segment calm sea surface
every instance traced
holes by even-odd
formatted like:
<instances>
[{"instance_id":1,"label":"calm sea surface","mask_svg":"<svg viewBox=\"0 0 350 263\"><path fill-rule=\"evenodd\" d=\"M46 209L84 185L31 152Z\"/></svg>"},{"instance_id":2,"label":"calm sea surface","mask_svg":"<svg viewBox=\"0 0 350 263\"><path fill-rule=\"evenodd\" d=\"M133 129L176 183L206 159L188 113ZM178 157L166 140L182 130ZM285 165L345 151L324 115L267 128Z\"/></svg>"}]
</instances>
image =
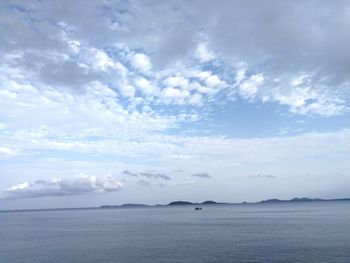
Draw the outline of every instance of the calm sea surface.
<instances>
[{"instance_id":1,"label":"calm sea surface","mask_svg":"<svg viewBox=\"0 0 350 263\"><path fill-rule=\"evenodd\" d=\"M278 204L250 205L203 206L203 211L194 211L192 206L170 207L108 209L7 212L0 212L0 263L50 263L129 262L137 263L150 262L191 262L195 263L212 262L292 262L319 263L323 262L336 263L350 263L350 202L333 202L327 203Z\"/></svg>"}]
</instances>

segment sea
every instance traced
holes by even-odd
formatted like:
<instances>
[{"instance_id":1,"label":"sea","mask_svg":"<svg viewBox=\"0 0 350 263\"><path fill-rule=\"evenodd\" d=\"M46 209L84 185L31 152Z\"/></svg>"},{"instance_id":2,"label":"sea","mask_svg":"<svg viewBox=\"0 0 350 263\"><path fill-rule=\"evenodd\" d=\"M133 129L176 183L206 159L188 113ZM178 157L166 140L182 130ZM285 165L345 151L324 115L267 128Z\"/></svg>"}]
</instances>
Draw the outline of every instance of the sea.
<instances>
[{"instance_id":1,"label":"sea","mask_svg":"<svg viewBox=\"0 0 350 263\"><path fill-rule=\"evenodd\" d=\"M96 263L100 262L143 263L171 262L176 263L203 263L207 262L234 263L278 263L296 262L305 263L350 263L350 201L341 202L315 202L223 205L203 205L201 210L195 210L193 206L174 206L134 208L82 209L0 212L0 263Z\"/></svg>"}]
</instances>

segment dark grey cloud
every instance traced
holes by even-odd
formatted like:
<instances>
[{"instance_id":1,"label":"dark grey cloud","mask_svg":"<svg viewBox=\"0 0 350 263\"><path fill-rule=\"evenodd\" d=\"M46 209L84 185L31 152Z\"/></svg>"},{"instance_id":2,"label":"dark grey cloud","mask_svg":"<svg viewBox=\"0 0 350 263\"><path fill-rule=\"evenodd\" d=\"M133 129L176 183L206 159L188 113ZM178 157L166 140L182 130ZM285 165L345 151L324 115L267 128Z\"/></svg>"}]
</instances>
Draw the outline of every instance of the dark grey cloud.
<instances>
[{"instance_id":1,"label":"dark grey cloud","mask_svg":"<svg viewBox=\"0 0 350 263\"><path fill-rule=\"evenodd\" d=\"M0 6L1 11L2 14L0 18L0 33L1 37L0 44L0 50L4 51L13 50L17 50L21 51L29 49L37 49L43 51L55 49L61 49L64 47L59 39L60 29L51 22L53 20L38 20L37 13L38 5L24 1L18 1L17 3L14 1L1 1Z\"/></svg>"},{"instance_id":2,"label":"dark grey cloud","mask_svg":"<svg viewBox=\"0 0 350 263\"><path fill-rule=\"evenodd\" d=\"M62 37L62 31L68 35L73 35L77 38L85 39L89 41L93 41L97 39L104 39L117 36L110 35L111 27L117 15L120 20L123 16L120 11L124 9L123 3L116 2L108 4L97 0L85 1L68 1L64 0L59 2L51 1L5 1L0 2L0 7L3 11L0 20L2 25L0 28L0 34L4 33L7 37L1 41L2 46L21 49L28 48L50 49L54 46L60 46L60 40Z\"/></svg>"},{"instance_id":3,"label":"dark grey cloud","mask_svg":"<svg viewBox=\"0 0 350 263\"><path fill-rule=\"evenodd\" d=\"M208 179L212 177L208 174L206 173L196 173L191 175L194 177L205 178L207 178Z\"/></svg>"},{"instance_id":4,"label":"dark grey cloud","mask_svg":"<svg viewBox=\"0 0 350 263\"><path fill-rule=\"evenodd\" d=\"M60 63L46 63L46 65L40 69L40 74L41 78L45 83L57 86L57 85L68 86L79 86L84 84L95 79L98 79L98 75L87 71L77 63L72 61L67 61Z\"/></svg>"},{"instance_id":5,"label":"dark grey cloud","mask_svg":"<svg viewBox=\"0 0 350 263\"><path fill-rule=\"evenodd\" d=\"M93 193L103 193L117 191L121 190L122 186L121 182L110 176L103 177L89 176L78 176L80 177L58 179L46 180L39 180L32 183L25 182L18 185L12 187L6 190L1 193L1 198L9 199L28 198L33 198L51 196L60 196L79 195Z\"/></svg>"},{"instance_id":6,"label":"dark grey cloud","mask_svg":"<svg viewBox=\"0 0 350 263\"><path fill-rule=\"evenodd\" d=\"M170 179L172 178L167 175L159 173L151 173L147 172L143 172L139 174L139 175L149 178L161 179L168 180L172 180Z\"/></svg>"},{"instance_id":7,"label":"dark grey cloud","mask_svg":"<svg viewBox=\"0 0 350 263\"><path fill-rule=\"evenodd\" d=\"M148 24L144 19L155 20L154 24L159 25L159 30L150 31L148 38L157 37L158 43L153 43L153 48L157 49L156 55L168 62L178 60L181 56L186 57L189 51L194 48L196 43L203 40L198 33L202 33L212 49L216 50L226 58L233 61L244 61L262 68L272 74L283 74L306 72L311 72L319 76L327 77L339 83L350 79L349 73L350 65L350 34L348 27L350 20L348 13L350 6L350 1L328 1L322 0L306 1L280 1L276 0L258 1L247 1L243 0L231 1L221 1L219 6L216 2L200 0L196 1L171 1L156 8L147 1L135 1L134 5L143 12L138 16L137 10L133 11L136 16L134 20L127 22L143 31ZM173 50L163 54L163 50Z\"/></svg>"}]
</instances>

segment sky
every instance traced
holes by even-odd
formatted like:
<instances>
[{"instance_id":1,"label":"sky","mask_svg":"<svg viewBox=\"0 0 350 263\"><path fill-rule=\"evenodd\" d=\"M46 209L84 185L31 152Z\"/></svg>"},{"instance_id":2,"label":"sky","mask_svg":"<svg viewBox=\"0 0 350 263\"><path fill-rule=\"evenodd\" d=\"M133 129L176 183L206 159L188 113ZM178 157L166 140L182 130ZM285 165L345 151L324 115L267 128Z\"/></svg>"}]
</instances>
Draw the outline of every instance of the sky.
<instances>
[{"instance_id":1,"label":"sky","mask_svg":"<svg viewBox=\"0 0 350 263\"><path fill-rule=\"evenodd\" d=\"M165 204L173 200L239 202L252 202L272 198L288 199L295 197L350 198L350 1L301 1L259 0L211 1L205 0L147 1L83 1L4 1L0 3L0 209L82 207L131 203Z\"/></svg>"}]
</instances>

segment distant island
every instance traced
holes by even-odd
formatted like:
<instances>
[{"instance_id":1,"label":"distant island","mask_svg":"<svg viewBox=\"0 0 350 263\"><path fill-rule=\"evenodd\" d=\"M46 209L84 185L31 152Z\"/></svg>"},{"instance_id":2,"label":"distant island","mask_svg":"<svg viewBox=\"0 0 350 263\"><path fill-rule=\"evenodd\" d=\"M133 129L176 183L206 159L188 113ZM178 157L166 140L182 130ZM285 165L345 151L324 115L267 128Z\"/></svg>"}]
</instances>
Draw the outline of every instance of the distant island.
<instances>
[{"instance_id":1,"label":"distant island","mask_svg":"<svg viewBox=\"0 0 350 263\"><path fill-rule=\"evenodd\" d=\"M186 206L197 206L201 209L201 206L230 205L258 205L262 204L269 205L285 203L322 202L343 202L350 201L350 198L325 199L317 198L309 198L303 197L301 198L295 198L287 200L279 199L269 199L257 202L249 202L243 201L245 202L236 203L218 202L209 200L202 202L178 201L174 201L167 204L162 204L150 205L139 203L127 203L119 205L102 205L98 207L89 207L67 208L56 208L36 209L4 210L0 210L0 212L5 212L28 211L32 211L55 210L74 210L95 209L97 208L102 209L125 208L125 209L130 208L142 208L163 207Z\"/></svg>"},{"instance_id":2,"label":"distant island","mask_svg":"<svg viewBox=\"0 0 350 263\"><path fill-rule=\"evenodd\" d=\"M244 204L242 205L248 204L246 205L253 204L265 204L286 203L290 203L313 202L322 202L345 201L350 201L350 198L327 199L315 198L308 198L304 197L302 198L295 198L287 200L277 199L269 199L257 202L251 202L231 203L219 202L208 200L203 202L197 203L199 202L181 201L174 201L169 203L165 205L159 205L161 204L154 205L138 204L128 203L120 205L103 205L99 207L101 208L131 208L154 207L174 206L201 205L231 205Z\"/></svg>"},{"instance_id":3,"label":"distant island","mask_svg":"<svg viewBox=\"0 0 350 263\"><path fill-rule=\"evenodd\" d=\"M193 205L209 205L222 204L226 204L224 203L220 203L213 201L208 200L201 203L197 203L186 201L173 201L166 205L161 205L159 204L153 206L157 207L162 206L170 206ZM117 205L103 205L98 208L135 208L148 207L152 207L153 205L139 204L129 203L125 203L127 204Z\"/></svg>"},{"instance_id":4,"label":"distant island","mask_svg":"<svg viewBox=\"0 0 350 263\"><path fill-rule=\"evenodd\" d=\"M213 201L205 201L201 203L194 203L186 201L174 201L170 203L169 202L168 206L183 205L212 205L219 204L223 204L225 203L220 203Z\"/></svg>"},{"instance_id":5,"label":"distant island","mask_svg":"<svg viewBox=\"0 0 350 263\"><path fill-rule=\"evenodd\" d=\"M148 207L151 205L141 204L137 204L129 203L125 203L127 204L117 205L103 205L99 207L102 208L113 208L120 207L127 208L142 207Z\"/></svg>"},{"instance_id":6,"label":"distant island","mask_svg":"<svg viewBox=\"0 0 350 263\"><path fill-rule=\"evenodd\" d=\"M311 198L307 198L303 197L305 198L295 198L288 200L272 199L264 200L257 203L286 203L303 202L321 202L338 201L350 201L350 198L334 199L329 199Z\"/></svg>"}]
</instances>

